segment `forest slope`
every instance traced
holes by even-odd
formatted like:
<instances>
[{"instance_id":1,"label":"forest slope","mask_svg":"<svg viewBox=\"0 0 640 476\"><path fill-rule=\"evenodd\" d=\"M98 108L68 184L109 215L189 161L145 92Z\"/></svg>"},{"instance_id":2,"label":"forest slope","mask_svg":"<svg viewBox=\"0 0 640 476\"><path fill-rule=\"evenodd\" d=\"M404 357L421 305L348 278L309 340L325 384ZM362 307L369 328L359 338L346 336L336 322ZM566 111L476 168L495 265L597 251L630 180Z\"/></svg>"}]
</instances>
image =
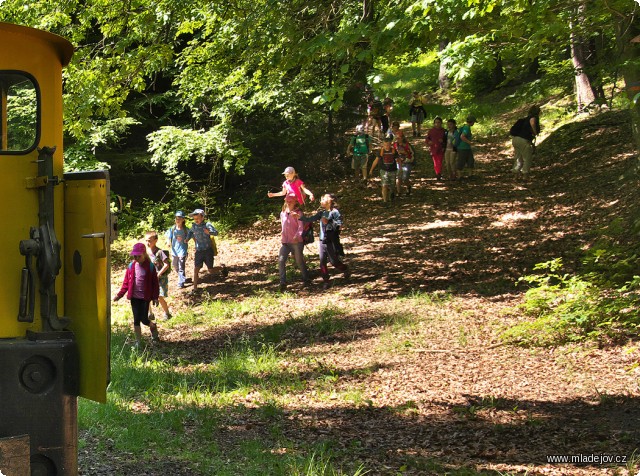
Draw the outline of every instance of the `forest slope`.
<instances>
[{"instance_id":1,"label":"forest slope","mask_svg":"<svg viewBox=\"0 0 640 476\"><path fill-rule=\"evenodd\" d=\"M390 208L381 207L378 188L356 188L346 163L332 164L324 178L302 176L317 196L326 191L337 193L346 221L343 240L353 275L348 283L338 274L330 291L323 291L317 273L312 289L303 289L294 271L290 292L269 300L270 292L277 293L277 255L280 227L274 216L221 242L221 258L232 270L226 282L207 281L202 294L181 294L172 300L176 312L197 309L201 303L215 299L244 301L257 295L265 298L264 307L227 316L216 327L171 321L161 327L165 343L155 352L182 363L208 363L230 343L244 339L275 343L286 358L286 373L304 377L306 388L290 392L279 402L280 414L268 416L257 410L264 402L258 391L243 398L224 416L216 441L223 451L236 449L249 438L273 440L269 427L277 422L281 440L294 447L324 440L334 449L337 461L347 470L362 461L372 475L441 474L462 468L489 474L627 474L626 466L547 464L547 454L614 454L631 456L640 440L640 396L637 340L605 347L589 342L538 350L503 345L497 336L507 325L524 319L516 309L524 294L515 284L536 263L558 257L578 265L580 250L589 246L595 229L606 225L615 217L627 218L638 201L637 179L625 177L634 159L625 113L607 113L565 126L538 144L533 181L526 185L514 183L510 175L511 153L508 137L477 138L477 179L461 182L436 182L428 156L422 148L413 195L397 199ZM313 269L317 270L316 247L308 247L305 253Z\"/></svg>"}]
</instances>

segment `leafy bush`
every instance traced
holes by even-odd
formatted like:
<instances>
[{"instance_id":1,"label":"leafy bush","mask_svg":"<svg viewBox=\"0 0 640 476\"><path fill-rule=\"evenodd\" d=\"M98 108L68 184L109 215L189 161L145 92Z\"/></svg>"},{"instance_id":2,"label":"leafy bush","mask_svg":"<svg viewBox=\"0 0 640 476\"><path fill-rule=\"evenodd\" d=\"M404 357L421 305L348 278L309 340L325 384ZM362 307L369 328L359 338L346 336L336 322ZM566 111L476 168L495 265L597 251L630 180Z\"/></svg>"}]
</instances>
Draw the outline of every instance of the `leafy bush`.
<instances>
[{"instance_id":1,"label":"leafy bush","mask_svg":"<svg viewBox=\"0 0 640 476\"><path fill-rule=\"evenodd\" d=\"M547 346L588 339L605 340L624 336L631 332L636 332L640 326L640 313L638 307L638 301L640 297L640 277L635 276L619 288L611 288L592 282L593 275L573 275L562 272L563 265L560 257L550 261L535 265L534 270L543 273L524 276L521 280L534 286L526 292L521 309L526 315L534 317L532 321L517 324L501 333L501 338L510 343L529 346Z\"/></svg>"}]
</instances>

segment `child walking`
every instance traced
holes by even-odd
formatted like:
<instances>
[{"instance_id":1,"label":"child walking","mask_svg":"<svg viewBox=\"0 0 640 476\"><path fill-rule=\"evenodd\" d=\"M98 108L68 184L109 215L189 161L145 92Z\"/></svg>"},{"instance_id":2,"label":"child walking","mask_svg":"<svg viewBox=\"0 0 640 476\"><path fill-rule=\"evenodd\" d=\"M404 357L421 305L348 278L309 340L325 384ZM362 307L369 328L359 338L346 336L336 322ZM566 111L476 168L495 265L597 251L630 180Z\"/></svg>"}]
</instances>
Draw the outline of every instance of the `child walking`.
<instances>
[{"instance_id":1,"label":"child walking","mask_svg":"<svg viewBox=\"0 0 640 476\"><path fill-rule=\"evenodd\" d=\"M456 172L457 150L460 140L460 136L455 119L449 119L447 122L447 130L445 134L446 147L444 157L444 171L448 180L456 180Z\"/></svg>"},{"instance_id":2,"label":"child walking","mask_svg":"<svg viewBox=\"0 0 640 476\"><path fill-rule=\"evenodd\" d=\"M352 159L351 166L354 171L356 181L360 179L360 175L362 175L362 180L365 184L367 180L367 172L368 158L370 150L371 139L369 135L365 133L363 125L356 125L356 134L351 139L346 152L347 157L352 154Z\"/></svg>"},{"instance_id":3,"label":"child walking","mask_svg":"<svg viewBox=\"0 0 640 476\"><path fill-rule=\"evenodd\" d=\"M177 286L180 290L185 287L186 275L186 261L188 253L188 249L189 231L186 227L184 211L178 210L175 214L175 225L168 229L165 234L170 244L172 264L178 275L178 282Z\"/></svg>"},{"instance_id":4,"label":"child walking","mask_svg":"<svg viewBox=\"0 0 640 476\"><path fill-rule=\"evenodd\" d=\"M142 339L141 323L149 327L152 335L152 341L156 343L160 341L156 323L149 319L149 305L151 301L157 302L159 295L159 284L155 267L147 254L144 243L136 243L130 253L134 260L127 267L123 283L121 288L114 298L114 303L126 294L130 301L134 320L133 324L136 341L135 347L140 348Z\"/></svg>"},{"instance_id":5,"label":"child walking","mask_svg":"<svg viewBox=\"0 0 640 476\"><path fill-rule=\"evenodd\" d=\"M424 108L425 101L418 91L413 91L412 97L409 102L410 107L409 112L412 128L413 133L413 137L421 137L421 127L423 122L426 115L426 112Z\"/></svg>"},{"instance_id":6,"label":"child walking","mask_svg":"<svg viewBox=\"0 0 640 476\"><path fill-rule=\"evenodd\" d=\"M371 167L369 174L372 175L375 168L381 160L381 168L380 173L382 188L382 197L385 204L389 204L391 197L391 187L396 187L396 179L398 167L397 160L399 157L397 151L393 148L391 138L385 138L379 154L374 161Z\"/></svg>"},{"instance_id":7,"label":"child walking","mask_svg":"<svg viewBox=\"0 0 640 476\"><path fill-rule=\"evenodd\" d=\"M436 117L434 121L434 127L428 131L425 141L430 150L434 165L434 170L438 181L442 180L442 166L446 147L445 140L445 130L442 126L442 118Z\"/></svg>"},{"instance_id":8,"label":"child walking","mask_svg":"<svg viewBox=\"0 0 640 476\"><path fill-rule=\"evenodd\" d=\"M196 249L194 259L193 291L197 290L199 282L199 272L205 263L210 274L219 269L223 278L229 274L224 264L214 267L214 251L211 236L217 236L218 232L211 223L204 221L205 212L201 209L195 209L190 215L194 221L188 235L188 239L194 238Z\"/></svg>"},{"instance_id":9,"label":"child walking","mask_svg":"<svg viewBox=\"0 0 640 476\"><path fill-rule=\"evenodd\" d=\"M413 166L415 162L415 153L412 146L404 135L405 134L397 134L393 146L394 150L398 153L398 164L399 169L397 175L397 194L400 196L402 185L406 186L407 195L411 195L412 187L410 181L410 177Z\"/></svg>"},{"instance_id":10,"label":"child walking","mask_svg":"<svg viewBox=\"0 0 640 476\"><path fill-rule=\"evenodd\" d=\"M281 221L281 246L278 259L279 263L280 292L286 291L286 265L289 255L293 255L297 265L301 272L304 287L309 285L308 273L303 253L303 249L304 245L302 235L304 224L300 219L303 215L302 211L295 195L291 194L285 197L285 201L280 215Z\"/></svg>"},{"instance_id":11,"label":"child walking","mask_svg":"<svg viewBox=\"0 0 640 476\"><path fill-rule=\"evenodd\" d=\"M351 275L350 268L341 261L338 253L340 228L342 224L342 218L338 210L335 195L327 193L321 197L321 209L313 216L300 218L301 221L309 222L320 221L320 233L318 246L320 263L320 271L324 282L323 289L328 289L330 286L330 280L327 262L328 261L337 269L342 271L345 279L349 279Z\"/></svg>"},{"instance_id":12,"label":"child walking","mask_svg":"<svg viewBox=\"0 0 640 476\"><path fill-rule=\"evenodd\" d=\"M305 199L304 194L309 196L310 201L314 201L314 196L312 192L306 188L303 181L298 176L294 168L290 166L285 168L283 173L285 180L282 185L282 191L276 193L268 192L268 198L282 196L286 197L290 194L294 194L299 204L304 206Z\"/></svg>"},{"instance_id":13,"label":"child walking","mask_svg":"<svg viewBox=\"0 0 640 476\"><path fill-rule=\"evenodd\" d=\"M475 124L476 120L475 116L469 115L466 119L466 123L462 125L459 131L460 135L460 142L457 148L457 163L456 167L457 171L457 179L462 179L465 168L468 169L468 173L467 178L473 178L473 170L475 166L475 163L472 145L473 136L470 128Z\"/></svg>"},{"instance_id":14,"label":"child walking","mask_svg":"<svg viewBox=\"0 0 640 476\"><path fill-rule=\"evenodd\" d=\"M168 297L168 278L171 268L169 258L166 252L157 246L158 238L157 232L150 231L145 234L148 254L156 269L159 283L159 292L158 301L164 312L164 320L168 320L172 317L165 298ZM154 320L154 314L150 308L149 315L150 320Z\"/></svg>"}]
</instances>

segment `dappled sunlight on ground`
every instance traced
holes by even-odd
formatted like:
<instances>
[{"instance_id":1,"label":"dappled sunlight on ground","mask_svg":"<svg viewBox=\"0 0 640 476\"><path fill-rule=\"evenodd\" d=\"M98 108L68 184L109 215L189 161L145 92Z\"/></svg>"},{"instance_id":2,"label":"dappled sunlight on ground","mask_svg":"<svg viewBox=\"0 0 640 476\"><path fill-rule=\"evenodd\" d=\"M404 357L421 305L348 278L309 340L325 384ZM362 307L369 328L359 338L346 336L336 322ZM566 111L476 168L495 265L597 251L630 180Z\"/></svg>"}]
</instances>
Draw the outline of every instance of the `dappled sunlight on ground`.
<instances>
[{"instance_id":1,"label":"dappled sunlight on ground","mask_svg":"<svg viewBox=\"0 0 640 476\"><path fill-rule=\"evenodd\" d=\"M515 184L512 179L510 145L501 138L489 147L478 148L478 178L460 182L437 182L422 140L412 196L396 198L388 208L382 206L378 185L359 189L348 177L329 184L316 177L305 180L315 190L336 190L345 219L343 242L352 275L348 280L340 273L332 274L332 288L322 290L316 244L305 247L305 256L311 269L312 287L303 288L297 269L289 262L287 293L278 293L277 262L280 229L277 219L267 220L219 241L222 257L231 270L228 278L205 277L201 293L171 289L170 305L183 316L159 325L164 344L154 352L177 368L212 366L237 343L273 345L281 359L278 367L252 377L258 382L247 392L234 394L226 405L215 440L222 453L252 439L288 441L272 449L277 454L320 441L329 443L337 454L364 461L371 475L442 474L428 469L435 460L441 468L471 468L505 474L613 475L611 467L546 464L548 454L611 453L631 455L640 440L639 348L636 340L610 347L587 343L535 349L504 345L499 336L511 324L528 320L519 307L525 288L515 284L541 262L561 256L568 266L580 266L580 250L593 240L591 231L607 224L615 214L623 217L637 201L637 182L618 183L627 166L628 141L616 143L605 169L589 141L604 139L587 130L575 152L539 143L531 184ZM264 406L277 407L276 417L264 417ZM301 384L293 389L284 384L293 380ZM127 327L119 311L118 326ZM130 411L147 412L145 404ZM344 162L344 176L351 177Z\"/></svg>"}]
</instances>

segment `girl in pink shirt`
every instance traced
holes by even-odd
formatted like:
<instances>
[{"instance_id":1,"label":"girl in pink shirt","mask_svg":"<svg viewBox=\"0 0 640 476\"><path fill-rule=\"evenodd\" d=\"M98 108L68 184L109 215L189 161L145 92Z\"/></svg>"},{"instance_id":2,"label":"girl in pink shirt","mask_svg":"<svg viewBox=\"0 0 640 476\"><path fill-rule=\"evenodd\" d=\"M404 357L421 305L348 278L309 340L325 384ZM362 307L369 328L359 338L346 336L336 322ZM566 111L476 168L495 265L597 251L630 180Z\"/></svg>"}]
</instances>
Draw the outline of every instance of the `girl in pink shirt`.
<instances>
[{"instance_id":1,"label":"girl in pink shirt","mask_svg":"<svg viewBox=\"0 0 640 476\"><path fill-rule=\"evenodd\" d=\"M285 202L280 215L282 228L281 235L281 247L279 253L279 267L280 289L281 292L286 289L286 264L290 254L293 254L296 263L301 272L304 287L309 285L308 274L304 258L303 251L304 245L302 235L304 224L300 219L303 213L295 195L291 193L285 196Z\"/></svg>"},{"instance_id":2,"label":"girl in pink shirt","mask_svg":"<svg viewBox=\"0 0 640 476\"><path fill-rule=\"evenodd\" d=\"M268 192L268 197L286 196L293 194L300 205L304 205L305 199L304 194L308 195L310 200L314 201L314 196L312 192L306 188L303 181L299 179L297 173L293 167L290 166L285 168L283 174L286 180L282 183L282 191L277 193Z\"/></svg>"}]
</instances>

